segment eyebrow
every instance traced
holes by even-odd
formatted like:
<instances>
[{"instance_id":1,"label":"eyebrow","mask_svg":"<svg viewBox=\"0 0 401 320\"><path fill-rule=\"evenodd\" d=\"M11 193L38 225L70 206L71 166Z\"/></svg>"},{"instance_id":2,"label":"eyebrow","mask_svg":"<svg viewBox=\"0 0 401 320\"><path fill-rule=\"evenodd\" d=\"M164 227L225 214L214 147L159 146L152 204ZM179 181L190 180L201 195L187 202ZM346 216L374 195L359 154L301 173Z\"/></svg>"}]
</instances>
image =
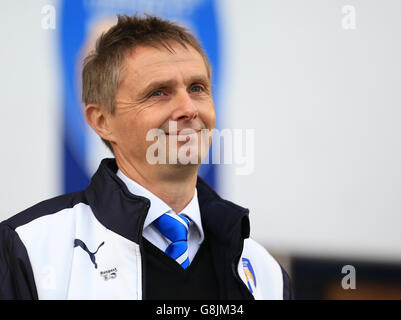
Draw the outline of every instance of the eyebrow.
<instances>
[{"instance_id":1,"label":"eyebrow","mask_svg":"<svg viewBox=\"0 0 401 320\"><path fill-rule=\"evenodd\" d=\"M172 87L176 85L177 85L178 81L175 79L168 79L164 80L158 80L151 82L142 89L141 92L145 94L150 92L159 88L168 87ZM210 81L207 76L201 75L195 75L185 79L185 83L200 83L208 87L209 89L210 85Z\"/></svg>"}]
</instances>

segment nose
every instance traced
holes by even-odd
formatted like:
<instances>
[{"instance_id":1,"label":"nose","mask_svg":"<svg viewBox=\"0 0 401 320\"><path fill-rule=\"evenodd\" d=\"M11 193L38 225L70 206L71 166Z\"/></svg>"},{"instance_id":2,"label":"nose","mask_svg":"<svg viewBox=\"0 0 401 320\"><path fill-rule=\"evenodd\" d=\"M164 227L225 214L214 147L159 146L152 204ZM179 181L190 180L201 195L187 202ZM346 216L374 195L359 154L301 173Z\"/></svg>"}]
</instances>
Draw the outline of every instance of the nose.
<instances>
[{"instance_id":1,"label":"nose","mask_svg":"<svg viewBox=\"0 0 401 320\"><path fill-rule=\"evenodd\" d=\"M188 92L183 92L185 93L178 93L174 101L175 107L175 108L171 116L172 121L186 120L190 121L196 119L198 116L198 109L196 105L190 96Z\"/></svg>"}]
</instances>

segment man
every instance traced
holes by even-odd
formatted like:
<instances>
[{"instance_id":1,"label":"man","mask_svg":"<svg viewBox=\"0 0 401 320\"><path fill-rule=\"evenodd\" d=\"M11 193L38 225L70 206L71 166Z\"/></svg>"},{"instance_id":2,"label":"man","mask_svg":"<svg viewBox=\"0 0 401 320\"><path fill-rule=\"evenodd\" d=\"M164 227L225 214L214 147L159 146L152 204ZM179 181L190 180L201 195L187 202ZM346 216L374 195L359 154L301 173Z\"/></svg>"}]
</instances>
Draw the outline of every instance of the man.
<instances>
[{"instance_id":1,"label":"man","mask_svg":"<svg viewBox=\"0 0 401 320\"><path fill-rule=\"evenodd\" d=\"M289 276L265 249L249 238L248 210L223 199L197 175L199 166L211 144L211 133L215 124L215 115L211 89L211 70L206 55L195 38L182 27L157 17L119 16L117 24L99 38L95 50L85 59L82 80L86 120L112 151L116 159L104 159L86 190L65 195L39 203L0 224L0 298L8 299L284 299L290 298Z\"/></svg>"}]
</instances>

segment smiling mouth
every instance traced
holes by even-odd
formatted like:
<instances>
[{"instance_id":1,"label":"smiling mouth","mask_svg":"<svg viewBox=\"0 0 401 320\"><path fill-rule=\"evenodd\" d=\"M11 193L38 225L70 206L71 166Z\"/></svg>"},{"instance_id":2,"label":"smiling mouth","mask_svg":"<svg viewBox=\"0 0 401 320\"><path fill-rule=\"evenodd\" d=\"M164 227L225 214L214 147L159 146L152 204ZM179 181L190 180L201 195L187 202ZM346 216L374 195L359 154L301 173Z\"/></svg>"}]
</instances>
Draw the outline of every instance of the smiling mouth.
<instances>
[{"instance_id":1,"label":"smiling mouth","mask_svg":"<svg viewBox=\"0 0 401 320\"><path fill-rule=\"evenodd\" d=\"M196 134L200 132L202 130L198 129L200 130L190 129L184 129L182 130L181 130L177 132L173 132L169 133L167 132L164 134L169 135L187 135Z\"/></svg>"}]
</instances>

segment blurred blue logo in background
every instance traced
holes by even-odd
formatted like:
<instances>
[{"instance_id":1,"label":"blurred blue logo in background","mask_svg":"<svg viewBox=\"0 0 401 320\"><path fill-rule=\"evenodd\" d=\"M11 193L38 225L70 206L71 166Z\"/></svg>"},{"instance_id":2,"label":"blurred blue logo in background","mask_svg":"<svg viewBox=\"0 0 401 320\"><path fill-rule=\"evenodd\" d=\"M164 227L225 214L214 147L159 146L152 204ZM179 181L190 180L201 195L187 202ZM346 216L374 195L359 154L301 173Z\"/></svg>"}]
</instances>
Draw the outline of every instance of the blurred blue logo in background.
<instances>
[{"instance_id":1,"label":"blurred blue logo in background","mask_svg":"<svg viewBox=\"0 0 401 320\"><path fill-rule=\"evenodd\" d=\"M116 14L122 14L133 15L146 13L177 21L182 25L190 29L200 41L210 60L213 72L212 84L217 120L219 116L219 111L217 103L219 77L220 43L218 19L215 0L86 0L81 1L65 1L61 4L59 36L63 81L63 183L64 192L72 192L86 188L102 157L106 156L106 148L101 141L85 122L83 111L84 106L81 101L81 78L82 62L87 53L93 48L96 38L104 31L116 22ZM199 173L213 188L217 188L216 177L216 164L202 164Z\"/></svg>"}]
</instances>

